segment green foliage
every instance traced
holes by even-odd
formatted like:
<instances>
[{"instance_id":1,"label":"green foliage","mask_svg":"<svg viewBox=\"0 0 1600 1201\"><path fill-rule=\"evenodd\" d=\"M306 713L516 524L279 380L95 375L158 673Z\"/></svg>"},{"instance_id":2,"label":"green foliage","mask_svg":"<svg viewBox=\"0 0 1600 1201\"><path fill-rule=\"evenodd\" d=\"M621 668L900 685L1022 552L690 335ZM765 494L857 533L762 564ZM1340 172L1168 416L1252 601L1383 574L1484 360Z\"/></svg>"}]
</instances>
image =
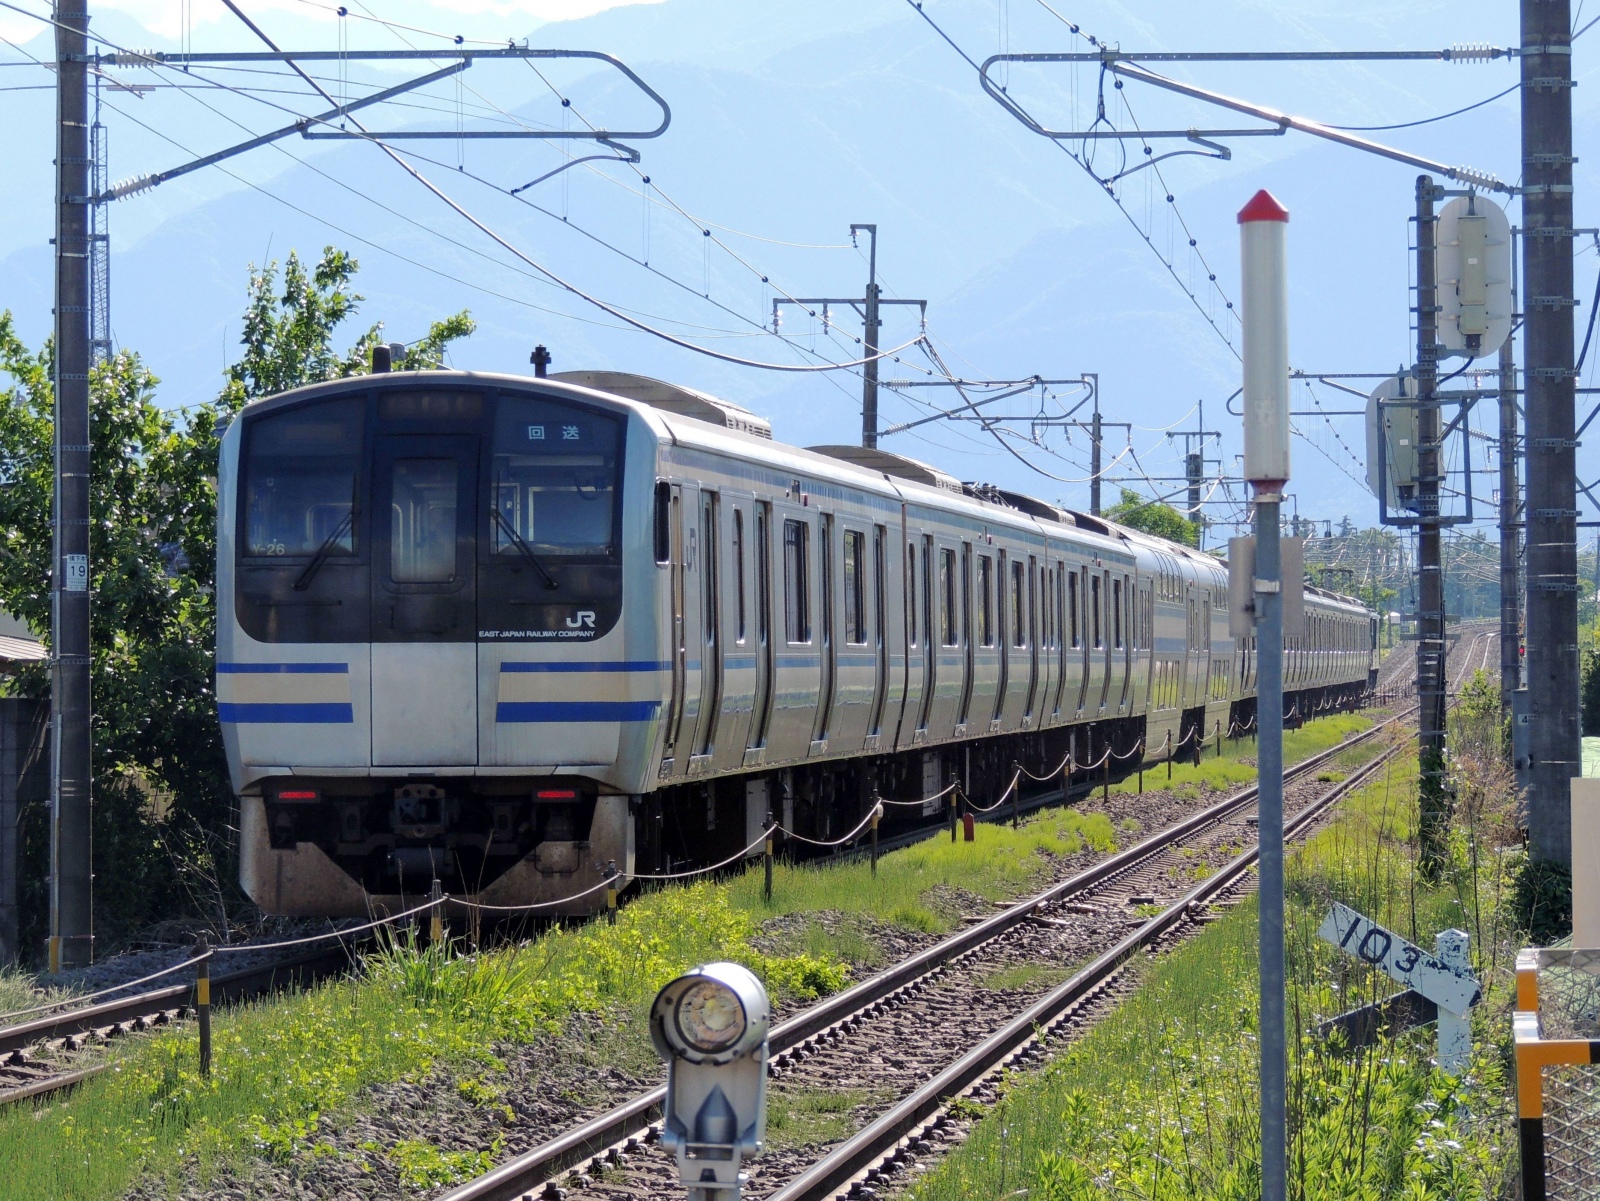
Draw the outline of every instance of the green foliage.
<instances>
[{"instance_id":1,"label":"green foliage","mask_svg":"<svg viewBox=\"0 0 1600 1201\"><path fill-rule=\"evenodd\" d=\"M1412 872L1417 846L1417 768L1413 751L1405 753L1342 804L1339 818L1291 859L1287 895L1290 1030L1309 1030L1322 1018L1393 992L1394 985L1317 938L1315 931L1332 899L1341 900L1427 946L1432 932L1454 924L1471 928L1478 973L1492 988L1476 1016L1478 1057L1459 1081L1429 1064L1433 1031L1425 1028L1353 1053L1306 1037L1291 1043L1289 1196L1295 1201L1357 1201L1388 1196L1483 1201L1505 1195L1516 1138L1513 1109L1505 1103L1508 1026L1503 965L1521 938L1497 904L1509 872L1509 859L1483 849L1499 844L1516 803L1505 776L1492 777L1485 797L1458 778L1458 826L1438 885L1426 886ZM1016 1196L1065 1201L1241 1201L1260 1196L1256 1058L1257 930L1253 899L1148 968L1141 986L1116 1012L1063 1052L1043 1073L1017 1081L962 1147L908 1192L917 1201ZM1459 773L1487 780L1497 758L1480 747L1462 746Z\"/></svg>"},{"instance_id":2,"label":"green foliage","mask_svg":"<svg viewBox=\"0 0 1600 1201\"><path fill-rule=\"evenodd\" d=\"M1568 865L1549 860L1538 859L1530 855L1524 858L1515 876L1512 903L1520 925L1527 929L1532 945L1546 946L1570 935L1572 931L1572 887L1571 870Z\"/></svg>"},{"instance_id":3,"label":"green foliage","mask_svg":"<svg viewBox=\"0 0 1600 1201\"><path fill-rule=\"evenodd\" d=\"M499 1143L487 1151L459 1151L443 1150L424 1140L401 1140L388 1149L387 1156L398 1168L401 1184L409 1188L424 1190L444 1187L484 1173L494 1164L500 1149Z\"/></svg>"},{"instance_id":4,"label":"green foliage","mask_svg":"<svg viewBox=\"0 0 1600 1201\"><path fill-rule=\"evenodd\" d=\"M702 883L648 894L621 910L617 923L553 929L523 946L473 955L399 936L368 959L366 977L325 984L285 999L219 1012L214 1020L214 1073L200 1077L193 1030L178 1030L130 1042L116 1070L87 1083L66 1104L0 1111L0 1175L17 1196L115 1198L141 1174L175 1182L192 1163L207 1180L220 1168L250 1158L334 1153L328 1135L362 1090L387 1082L423 1080L439 1066L463 1070L462 1095L477 1105L496 1106L500 1093L482 1077L503 1067L492 1055L495 1045L548 1038L574 1013L625 1014L632 1037L643 1039L645 1009L661 985L695 962L737 960L758 973L778 1000L807 999L846 982L842 967L814 956L770 956L753 949L754 919L731 904L726 887ZM474 1151L462 1159L415 1140L382 1150L414 1187L435 1187L487 1166Z\"/></svg>"},{"instance_id":5,"label":"green foliage","mask_svg":"<svg viewBox=\"0 0 1600 1201\"><path fill-rule=\"evenodd\" d=\"M1147 500L1137 492L1123 487L1119 503L1105 510L1104 516L1111 521L1190 547L1199 547L1199 527L1173 507L1159 501Z\"/></svg>"},{"instance_id":6,"label":"green foliage","mask_svg":"<svg viewBox=\"0 0 1600 1201\"><path fill-rule=\"evenodd\" d=\"M362 300L347 287L358 266L353 258L330 247L309 274L291 253L280 294L273 295L274 266L252 273L243 352L219 398L181 415L157 406L156 379L135 354L123 352L96 369L91 380L91 559L95 926L100 949L112 948L152 922L180 910L214 912L238 900L229 826L232 801L213 696L214 644L215 482L219 424L251 398L304 383L362 371L382 325L375 325L342 357L331 350L331 336ZM18 338L10 313L0 314L0 372L13 382L0 396L0 607L47 636L50 626L53 371L52 348L32 352ZM23 947L41 943L49 837L41 807L21 815ZM450 341L472 332L472 320L463 313L434 324L412 353L412 365L436 365ZM43 696L49 687L43 668L21 674L14 687L24 695Z\"/></svg>"}]
</instances>

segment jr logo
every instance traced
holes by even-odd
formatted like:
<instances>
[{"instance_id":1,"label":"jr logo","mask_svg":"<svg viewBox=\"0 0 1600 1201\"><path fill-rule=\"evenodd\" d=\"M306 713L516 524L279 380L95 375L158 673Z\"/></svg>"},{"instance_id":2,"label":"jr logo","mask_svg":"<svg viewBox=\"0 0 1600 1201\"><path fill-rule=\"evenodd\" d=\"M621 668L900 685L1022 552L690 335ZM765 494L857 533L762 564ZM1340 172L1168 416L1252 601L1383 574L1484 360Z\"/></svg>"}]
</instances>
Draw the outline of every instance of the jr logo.
<instances>
[{"instance_id":1,"label":"jr logo","mask_svg":"<svg viewBox=\"0 0 1600 1201\"><path fill-rule=\"evenodd\" d=\"M593 629L595 625L595 613L591 611L578 611L575 615L565 620L565 626L573 629L584 628Z\"/></svg>"}]
</instances>

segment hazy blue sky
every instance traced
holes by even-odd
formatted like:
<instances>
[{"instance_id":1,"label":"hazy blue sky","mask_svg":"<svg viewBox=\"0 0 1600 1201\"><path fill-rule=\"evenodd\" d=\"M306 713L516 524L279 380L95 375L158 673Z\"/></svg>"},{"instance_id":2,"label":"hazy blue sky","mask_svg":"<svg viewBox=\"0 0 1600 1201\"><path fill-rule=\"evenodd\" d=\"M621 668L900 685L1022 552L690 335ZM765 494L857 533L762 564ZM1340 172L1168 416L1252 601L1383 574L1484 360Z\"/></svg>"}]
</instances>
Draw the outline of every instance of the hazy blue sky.
<instances>
[{"instance_id":1,"label":"hazy blue sky","mask_svg":"<svg viewBox=\"0 0 1600 1201\"><path fill-rule=\"evenodd\" d=\"M651 326L735 357L792 365L854 357L854 315L832 332L792 309L779 340L767 332L773 296L858 293L866 266L846 235L851 221L879 224L881 274L891 295L928 299L928 332L953 371L992 378L1100 376L1105 417L1136 428L1107 434L1119 474L1160 478L1181 469L1169 426L1192 428L1201 401L1227 467L1240 447L1239 420L1222 409L1238 382L1235 212L1257 187L1271 187L1291 210L1292 356L1297 366L1327 372L1386 371L1410 361L1408 226L1416 169L1292 134L1231 140L1232 157L1175 156L1116 185L1126 213L1056 145L1027 131L980 91L973 71L906 0L673 0L609 7L604 0L453 3L401 0L337 6L308 0L270 0L245 6L282 44L305 48L448 46L450 37L613 52L672 104L669 132L638 146L640 165L588 163L511 199L504 192L555 167L563 152L539 141L409 143L419 168L524 256L490 240L366 144L288 140L111 206L114 335L162 375L164 402L183 406L212 393L237 344L247 267L337 243L362 259L363 318L387 320L391 337L415 338L429 319L466 306L482 327L454 356L455 366L523 372L535 341L554 348L558 368L621 367L708 388L770 416L780 437L805 444L854 439L859 429L859 379L781 374L722 363L637 331L539 276L534 262ZM1084 34L1130 49L1385 49L1516 42L1516 5L1397 1L1043 4L1038 0L926 0L924 9L967 54L1090 49ZM239 71L117 71L112 78L155 91L105 91L113 180L164 168L316 109L292 78ZM1333 124L1382 126L1439 115L1510 87L1516 67L1497 64L1174 65L1169 74ZM638 129L654 110L613 73L568 65L485 64L368 118L374 128L576 124L557 96L596 126ZM0 182L0 299L34 340L49 329L50 76L35 66L13 66L0 76L0 151L12 168ZM1084 506L1085 442L1014 425L1007 440L972 426L925 426L886 443L955 472ZM1366 445L1359 418L1300 417L1292 491L1306 516L1371 522L1377 506L1359 482ZM91 6L100 35L123 47L249 50L255 43L217 0L124 0ZM1368 135L1426 156L1515 177L1518 121L1514 94L1452 121ZM1006 87L1043 120L1067 129L1092 121L1101 80L1095 66L1011 69ZM1112 118L1149 128L1239 128L1252 122L1132 83L1121 94L1104 85ZM0 61L50 54L38 23L0 14ZM885 393L884 424L907 421L955 398L929 389ZM401 78L396 68L318 64L334 93ZM1321 385L1298 393L1297 407L1346 410L1359 399ZM883 369L886 380L928 380L929 360L915 349ZM1578 259L1579 321L1587 321L1597 265L1591 246ZM1579 163L1578 225L1593 224L1590 163ZM895 346L920 332L908 309L890 318L884 341ZM1578 157L1586 161L1593 104L1579 87ZM1598 31L1578 42L1575 69L1586 80ZM1102 145L1095 170L1113 174L1120 152ZM1591 474L1600 474L1600 454L1580 453ZM1477 442L1474 466L1494 465Z\"/></svg>"}]
</instances>

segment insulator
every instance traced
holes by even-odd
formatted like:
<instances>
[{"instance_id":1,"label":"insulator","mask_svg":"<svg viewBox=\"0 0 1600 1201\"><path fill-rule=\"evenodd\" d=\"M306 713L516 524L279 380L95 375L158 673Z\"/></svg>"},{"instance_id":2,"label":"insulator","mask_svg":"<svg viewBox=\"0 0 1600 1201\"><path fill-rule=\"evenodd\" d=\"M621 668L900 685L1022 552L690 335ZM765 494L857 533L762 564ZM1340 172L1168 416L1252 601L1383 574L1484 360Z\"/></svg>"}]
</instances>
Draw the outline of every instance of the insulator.
<instances>
[{"instance_id":1,"label":"insulator","mask_svg":"<svg viewBox=\"0 0 1600 1201\"><path fill-rule=\"evenodd\" d=\"M1456 63L1483 62L1501 57L1506 52L1489 44L1474 43L1472 44L1459 44L1452 47L1446 52L1447 60Z\"/></svg>"},{"instance_id":2,"label":"insulator","mask_svg":"<svg viewBox=\"0 0 1600 1201\"><path fill-rule=\"evenodd\" d=\"M163 53L153 48L137 48L120 52L116 57L116 65L121 66L151 68L161 65Z\"/></svg>"},{"instance_id":3,"label":"insulator","mask_svg":"<svg viewBox=\"0 0 1600 1201\"><path fill-rule=\"evenodd\" d=\"M160 182L160 177L153 175L143 175L124 181L113 186L106 194L107 199L114 200L128 197L153 188Z\"/></svg>"},{"instance_id":4,"label":"insulator","mask_svg":"<svg viewBox=\"0 0 1600 1201\"><path fill-rule=\"evenodd\" d=\"M1490 191L1500 189L1504 187L1501 181L1493 174L1468 167L1454 167L1450 169L1452 177L1458 181Z\"/></svg>"}]
</instances>

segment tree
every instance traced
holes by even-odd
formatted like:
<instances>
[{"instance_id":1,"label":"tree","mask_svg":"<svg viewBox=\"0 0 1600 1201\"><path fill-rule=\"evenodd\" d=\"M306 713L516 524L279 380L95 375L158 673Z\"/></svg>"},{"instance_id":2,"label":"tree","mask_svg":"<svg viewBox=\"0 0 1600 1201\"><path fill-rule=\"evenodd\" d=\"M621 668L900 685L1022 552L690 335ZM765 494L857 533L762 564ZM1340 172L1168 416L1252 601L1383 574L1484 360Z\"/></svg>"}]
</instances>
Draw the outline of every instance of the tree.
<instances>
[{"instance_id":1,"label":"tree","mask_svg":"<svg viewBox=\"0 0 1600 1201\"><path fill-rule=\"evenodd\" d=\"M1173 507L1159 501L1147 500L1135 491L1123 487L1118 504L1105 511L1105 517L1120 524L1190 547L1199 547L1199 526L1185 517Z\"/></svg>"},{"instance_id":2,"label":"tree","mask_svg":"<svg viewBox=\"0 0 1600 1201\"><path fill-rule=\"evenodd\" d=\"M91 380L91 571L95 920L99 947L118 945L161 918L233 902L232 795L214 702L216 471L219 423L256 395L362 371L383 326L374 324L344 356L331 352L331 336L363 298L347 289L358 263L330 247L309 274L291 253L280 294L274 294L275 266L252 271L243 352L218 399L181 416L156 405L156 377L130 352L120 353L96 369ZM0 606L47 635L50 625L53 368L51 346L34 353L21 342L9 312L0 315L0 372L13 382L0 395ZM22 946L40 946L46 913L45 886L49 833L45 813L35 810L22 816ZM434 325L410 353L412 363L438 364L450 342L473 331L465 311ZM19 675L13 686L24 695L47 696L48 674L38 669Z\"/></svg>"}]
</instances>

